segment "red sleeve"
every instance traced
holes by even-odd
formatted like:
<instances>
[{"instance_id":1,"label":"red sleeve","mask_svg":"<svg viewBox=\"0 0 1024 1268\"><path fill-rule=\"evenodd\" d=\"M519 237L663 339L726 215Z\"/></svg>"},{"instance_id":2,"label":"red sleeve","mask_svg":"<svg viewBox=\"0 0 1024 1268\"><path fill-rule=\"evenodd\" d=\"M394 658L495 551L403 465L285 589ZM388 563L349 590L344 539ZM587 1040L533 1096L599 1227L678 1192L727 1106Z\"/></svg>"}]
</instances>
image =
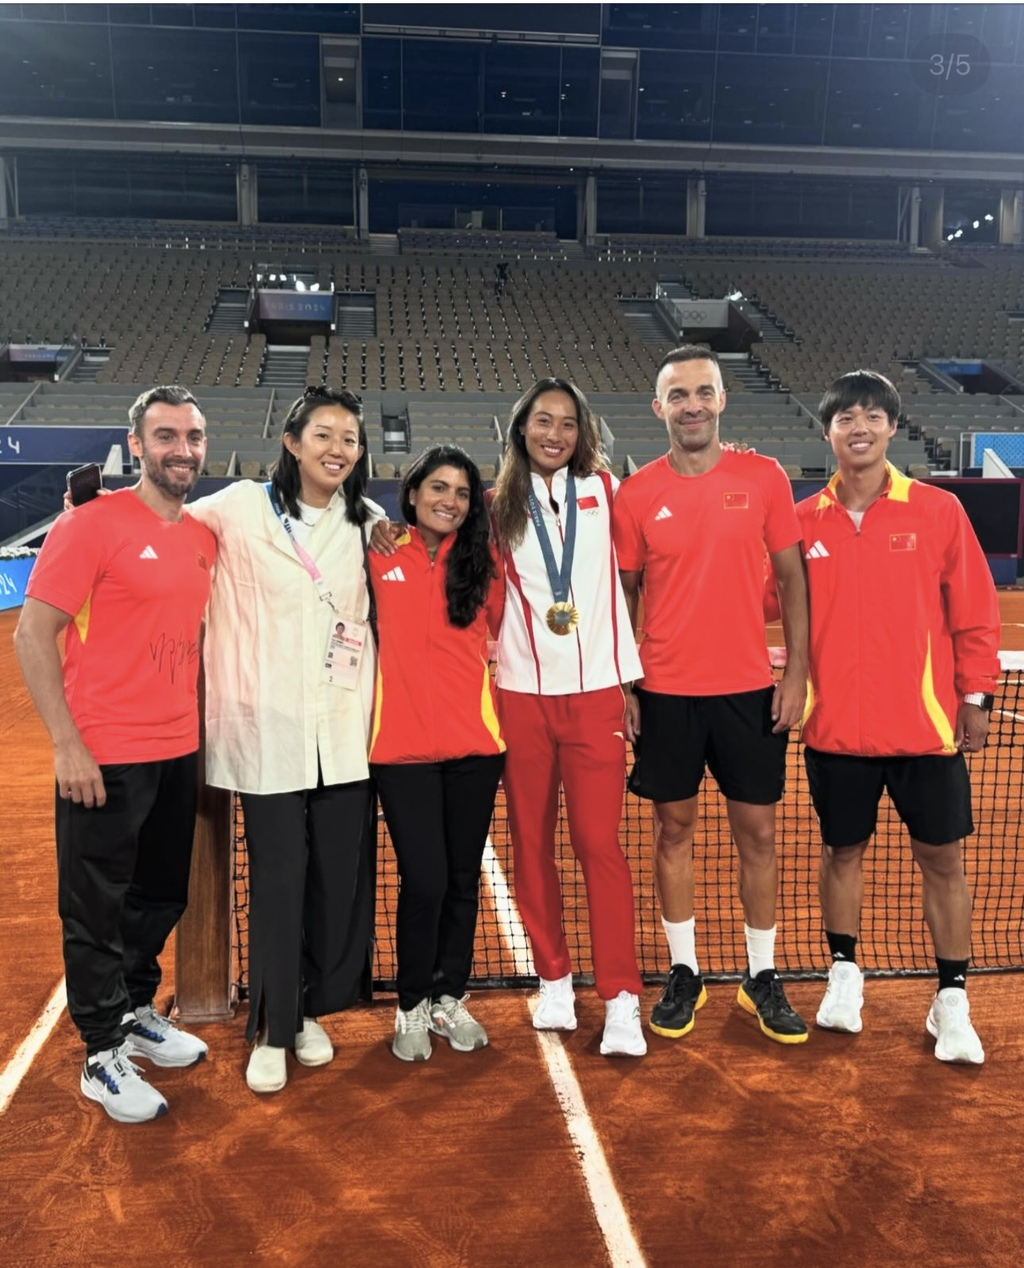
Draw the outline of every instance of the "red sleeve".
<instances>
[{"instance_id":1,"label":"red sleeve","mask_svg":"<svg viewBox=\"0 0 1024 1268\"><path fill-rule=\"evenodd\" d=\"M626 479L621 486L612 506L612 519L613 537L619 569L628 572L643 570L646 559L646 544L641 525L634 508L635 496L629 496L630 481Z\"/></svg>"},{"instance_id":2,"label":"red sleeve","mask_svg":"<svg viewBox=\"0 0 1024 1268\"><path fill-rule=\"evenodd\" d=\"M106 536L95 522L95 510L90 503L92 514L83 516L78 509L59 515L47 535L43 547L30 574L25 594L75 617L82 608L106 567L108 546Z\"/></svg>"},{"instance_id":3,"label":"red sleeve","mask_svg":"<svg viewBox=\"0 0 1024 1268\"><path fill-rule=\"evenodd\" d=\"M773 459L767 481L767 509L765 527L765 542L769 552L775 554L802 541L802 534L795 509L790 480L777 462Z\"/></svg>"},{"instance_id":4,"label":"red sleeve","mask_svg":"<svg viewBox=\"0 0 1024 1268\"><path fill-rule=\"evenodd\" d=\"M498 551L492 546L492 557L496 565L497 575L491 582L485 604L488 627L493 638L497 638L502 619L505 602L505 578L503 561Z\"/></svg>"},{"instance_id":5,"label":"red sleeve","mask_svg":"<svg viewBox=\"0 0 1024 1268\"><path fill-rule=\"evenodd\" d=\"M1000 670L998 654L1001 631L1001 616L995 588L987 561L964 509L955 496L949 495L951 520L943 565L942 584L954 654L955 685L960 694L972 692L994 692L998 682Z\"/></svg>"}]
</instances>

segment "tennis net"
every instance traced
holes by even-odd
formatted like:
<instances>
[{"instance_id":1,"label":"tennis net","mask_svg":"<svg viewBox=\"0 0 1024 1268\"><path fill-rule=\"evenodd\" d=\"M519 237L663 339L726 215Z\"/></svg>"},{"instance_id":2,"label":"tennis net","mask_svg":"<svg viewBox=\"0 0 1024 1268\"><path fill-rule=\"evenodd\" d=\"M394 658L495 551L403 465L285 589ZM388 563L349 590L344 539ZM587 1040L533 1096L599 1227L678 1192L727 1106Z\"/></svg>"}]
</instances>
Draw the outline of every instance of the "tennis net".
<instances>
[{"instance_id":1,"label":"tennis net","mask_svg":"<svg viewBox=\"0 0 1024 1268\"><path fill-rule=\"evenodd\" d=\"M1003 667L986 749L970 758L976 833L965 842L965 862L974 898L972 965L976 970L1024 969L1024 841L1020 830L1024 806L1024 653L1001 653ZM934 960L921 908L920 887L906 834L887 799L883 798L875 837L866 858L864 910L857 958L869 974L896 975L933 972ZM778 809L779 896L776 959L780 971L792 975L823 973L827 964L816 891L820 840L809 797L800 742L794 739L788 750L786 794ZM709 776L701 792L701 817L695 844L696 910L701 969L708 978L738 975L746 962L742 911L737 894L735 857L723 801ZM518 986L535 981L528 943L516 912L514 867L503 793L499 790L483 872L472 986ZM661 980L669 968L653 880L650 805L627 793L620 837L634 877L638 957L645 981ZM563 887L565 928L575 971L583 982L593 978L583 875L573 856L563 813L559 819L556 852ZM396 968L394 923L398 884L392 848L382 819L378 831L375 987L392 990ZM235 961L239 997L246 994L248 875L242 814L235 799Z\"/></svg>"}]
</instances>

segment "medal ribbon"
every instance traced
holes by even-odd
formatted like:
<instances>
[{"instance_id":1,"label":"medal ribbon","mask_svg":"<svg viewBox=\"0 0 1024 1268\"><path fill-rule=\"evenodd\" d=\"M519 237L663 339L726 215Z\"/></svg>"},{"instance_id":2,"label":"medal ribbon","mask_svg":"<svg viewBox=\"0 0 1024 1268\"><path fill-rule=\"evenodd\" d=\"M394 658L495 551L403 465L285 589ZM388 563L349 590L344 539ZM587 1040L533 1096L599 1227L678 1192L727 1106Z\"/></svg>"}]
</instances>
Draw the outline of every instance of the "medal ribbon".
<instances>
[{"instance_id":1,"label":"medal ribbon","mask_svg":"<svg viewBox=\"0 0 1024 1268\"><path fill-rule=\"evenodd\" d=\"M528 509L536 531L555 603L565 603L569 601L572 566L575 546L577 507L574 475L568 471L566 485L566 514L561 569L556 567L553 549L538 501L531 486L528 495Z\"/></svg>"}]
</instances>

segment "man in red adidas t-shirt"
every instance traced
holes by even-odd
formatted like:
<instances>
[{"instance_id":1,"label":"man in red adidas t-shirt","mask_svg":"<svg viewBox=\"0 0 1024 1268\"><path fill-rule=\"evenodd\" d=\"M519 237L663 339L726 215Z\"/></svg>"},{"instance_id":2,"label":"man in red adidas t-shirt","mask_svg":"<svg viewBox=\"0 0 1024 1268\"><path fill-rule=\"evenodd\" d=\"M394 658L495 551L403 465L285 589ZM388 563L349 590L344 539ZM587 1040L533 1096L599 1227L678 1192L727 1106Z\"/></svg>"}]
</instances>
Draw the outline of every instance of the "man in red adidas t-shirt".
<instances>
[{"instance_id":1,"label":"man in red adidas t-shirt","mask_svg":"<svg viewBox=\"0 0 1024 1268\"><path fill-rule=\"evenodd\" d=\"M686 345L670 353L659 368L653 410L667 424L670 452L625 480L614 505L615 547L635 626L642 579L644 600L643 677L629 701L628 723L636 755L629 788L654 802L656 879L671 956L670 978L649 1022L656 1033L676 1038L688 1033L706 996L695 949L693 849L699 791L706 763L725 797L739 864L739 891L744 910L748 964L737 998L767 1036L785 1045L806 1041L807 1026L788 1003L774 961L776 891L775 808L783 793L787 730L800 722L806 697L808 612L798 525L789 480L774 459L724 450L717 431L726 398L716 357L706 345ZM765 550L772 558L782 603L789 666L775 685L764 639L763 599Z\"/></svg>"},{"instance_id":2,"label":"man in red adidas t-shirt","mask_svg":"<svg viewBox=\"0 0 1024 1268\"><path fill-rule=\"evenodd\" d=\"M15 637L21 672L54 744L59 911L62 921L68 1009L87 1047L80 1088L118 1121L139 1123L167 1112L167 1102L140 1075L131 1058L144 1057L161 1066L188 1066L205 1057L206 1044L178 1030L152 1007L161 974L157 958L186 905L197 792L199 638L217 547L211 532L183 513L184 499L199 477L206 451L205 421L191 393L181 387L159 387L141 395L130 410L129 449L141 461L140 483L77 508L55 521L32 573ZM64 634L63 665L57 641Z\"/></svg>"}]
</instances>

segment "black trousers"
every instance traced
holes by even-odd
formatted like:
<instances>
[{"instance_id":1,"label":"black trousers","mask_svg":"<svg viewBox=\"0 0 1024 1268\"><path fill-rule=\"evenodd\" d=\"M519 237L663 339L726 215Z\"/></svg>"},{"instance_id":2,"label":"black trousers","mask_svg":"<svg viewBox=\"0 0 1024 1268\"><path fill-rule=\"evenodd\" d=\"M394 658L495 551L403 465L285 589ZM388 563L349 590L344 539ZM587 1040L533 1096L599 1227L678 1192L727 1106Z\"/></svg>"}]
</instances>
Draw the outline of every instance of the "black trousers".
<instances>
[{"instance_id":1,"label":"black trousers","mask_svg":"<svg viewBox=\"0 0 1024 1268\"><path fill-rule=\"evenodd\" d=\"M371 820L376 808L372 782L368 780L271 795L241 794L249 862L249 978L250 1000L247 1038L254 1040L262 1020L270 1046L293 1047L304 1016L321 1016L345 1009L362 997L369 998L373 931L374 859Z\"/></svg>"},{"instance_id":2,"label":"black trousers","mask_svg":"<svg viewBox=\"0 0 1024 1268\"><path fill-rule=\"evenodd\" d=\"M58 864L58 907L62 925L68 1010L90 1054L119 1045L123 1037L123 1014L153 1000L161 979L158 957L186 906L197 800L197 754L148 763L100 766L107 796L104 806L89 808L56 795L55 829Z\"/></svg>"},{"instance_id":3,"label":"black trousers","mask_svg":"<svg viewBox=\"0 0 1024 1268\"><path fill-rule=\"evenodd\" d=\"M447 994L459 999L464 994L472 963L477 916L480 868L505 755L471 756L433 764L375 765L373 771L397 859L400 881L396 928L398 1006L407 1011L423 1000Z\"/></svg>"}]
</instances>

